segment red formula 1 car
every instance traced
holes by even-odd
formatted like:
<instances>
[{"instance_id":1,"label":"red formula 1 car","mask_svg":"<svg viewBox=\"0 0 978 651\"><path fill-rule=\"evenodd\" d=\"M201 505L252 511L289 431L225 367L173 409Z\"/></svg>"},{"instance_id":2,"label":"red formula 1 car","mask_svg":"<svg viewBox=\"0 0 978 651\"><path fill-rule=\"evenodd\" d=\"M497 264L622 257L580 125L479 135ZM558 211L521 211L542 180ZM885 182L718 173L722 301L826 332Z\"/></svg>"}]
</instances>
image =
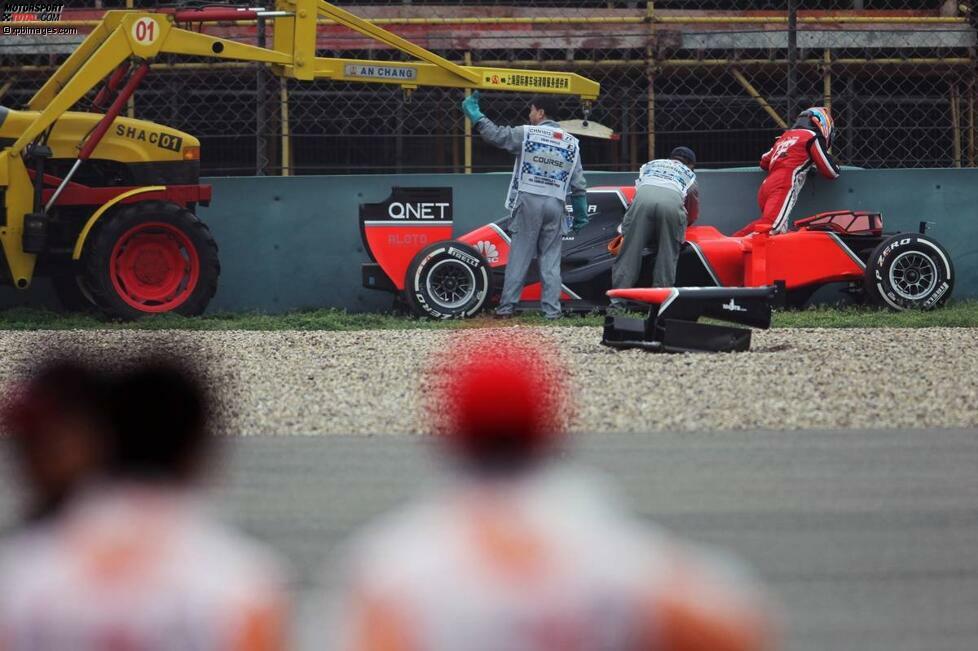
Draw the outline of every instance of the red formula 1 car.
<instances>
[{"instance_id":1,"label":"red formula 1 car","mask_svg":"<svg viewBox=\"0 0 978 651\"><path fill-rule=\"evenodd\" d=\"M690 226L678 264L677 287L762 287L784 282L788 304L803 306L817 289L830 283L845 282L855 298L894 309L933 309L945 303L952 293L955 272L948 252L933 238L921 233L884 233L881 214L848 210L823 213L796 221L792 230L776 236L728 237L709 225ZM372 262L363 266L364 287L389 291L416 313L437 318L471 317L498 300L509 249L508 218L493 222L453 239L451 188L394 188L391 197L382 203L361 205L361 235ZM607 249L635 192L634 187L601 187L587 191L592 222L575 236L565 237L562 256L563 302L566 311L588 312L605 308L614 258ZM532 266L522 298L528 308L537 307L541 289ZM647 252L642 276L645 286L651 284L651 254Z\"/></svg>"}]
</instances>

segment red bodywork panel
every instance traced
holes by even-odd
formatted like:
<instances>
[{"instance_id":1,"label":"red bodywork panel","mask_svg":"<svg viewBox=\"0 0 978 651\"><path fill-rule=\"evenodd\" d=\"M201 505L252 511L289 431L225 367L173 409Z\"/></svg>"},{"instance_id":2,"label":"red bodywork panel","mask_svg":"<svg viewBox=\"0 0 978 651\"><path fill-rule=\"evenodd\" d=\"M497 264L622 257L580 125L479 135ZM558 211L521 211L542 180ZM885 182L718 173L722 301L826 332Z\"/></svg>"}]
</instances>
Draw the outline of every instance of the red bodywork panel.
<instances>
[{"instance_id":1,"label":"red bodywork panel","mask_svg":"<svg viewBox=\"0 0 978 651\"><path fill-rule=\"evenodd\" d=\"M722 286L741 286L744 281L744 271L750 248L744 241L745 238L733 238L724 235L713 226L692 226L687 229L687 241L696 244L712 268Z\"/></svg>"},{"instance_id":2,"label":"red bodywork panel","mask_svg":"<svg viewBox=\"0 0 978 651\"><path fill-rule=\"evenodd\" d=\"M626 186L619 188L608 188L611 189L615 189L621 192L625 198L626 202L630 205L634 200L635 195L637 190L635 186Z\"/></svg>"},{"instance_id":3,"label":"red bodywork panel","mask_svg":"<svg viewBox=\"0 0 978 651\"><path fill-rule=\"evenodd\" d=\"M608 291L607 295L612 298L619 298L644 303L660 305L672 296L678 293L674 288L631 288L629 289L613 289Z\"/></svg>"},{"instance_id":4,"label":"red bodywork panel","mask_svg":"<svg viewBox=\"0 0 978 651\"><path fill-rule=\"evenodd\" d=\"M850 280L862 280L864 272L862 264L852 257L842 242L828 233L813 231L796 231L770 237L765 235L751 237L753 249L750 268L745 278L744 286L758 286L769 285L778 280L784 280L788 290L809 285Z\"/></svg>"},{"instance_id":5,"label":"red bodywork panel","mask_svg":"<svg viewBox=\"0 0 978 651\"><path fill-rule=\"evenodd\" d=\"M520 296L520 301L529 301L533 302L541 300L542 290L542 285L538 282L532 284L526 285ZM560 301L567 301L572 300L573 297L565 291L562 291L560 295Z\"/></svg>"},{"instance_id":6,"label":"red bodywork panel","mask_svg":"<svg viewBox=\"0 0 978 651\"><path fill-rule=\"evenodd\" d=\"M710 226L694 226L687 229L687 241L697 244L723 286L765 286L779 280L784 281L788 290L813 284L863 279L863 267L836 236L824 231L795 231L773 236L758 234L747 237L726 237Z\"/></svg>"},{"instance_id":7,"label":"red bodywork panel","mask_svg":"<svg viewBox=\"0 0 978 651\"><path fill-rule=\"evenodd\" d=\"M370 251L383 253L376 261L398 289L403 291L409 266L419 251L431 244L440 241L452 239L452 226L450 222L446 224L377 224L365 229L364 236Z\"/></svg>"}]
</instances>

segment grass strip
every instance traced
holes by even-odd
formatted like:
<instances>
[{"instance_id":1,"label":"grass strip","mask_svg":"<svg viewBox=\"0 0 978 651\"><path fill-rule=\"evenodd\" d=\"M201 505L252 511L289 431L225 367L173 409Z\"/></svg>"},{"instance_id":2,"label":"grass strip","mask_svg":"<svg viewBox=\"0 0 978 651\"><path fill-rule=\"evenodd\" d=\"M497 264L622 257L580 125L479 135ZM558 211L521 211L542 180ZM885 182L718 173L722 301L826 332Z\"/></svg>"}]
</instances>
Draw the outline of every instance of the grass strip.
<instances>
[{"instance_id":1,"label":"grass strip","mask_svg":"<svg viewBox=\"0 0 978 651\"><path fill-rule=\"evenodd\" d=\"M406 329L452 329L506 325L593 327L602 325L603 317L599 315L573 316L552 322L532 313L501 322L485 316L463 321L435 321L391 314L353 313L335 309L318 309L279 314L241 313L221 313L196 317L184 317L172 314L152 316L133 322L110 321L96 315L58 312L33 308L13 308L0 311L0 330L85 330L108 329L135 330L191 330L212 331L235 330L268 331L340 331ZM871 328L978 327L978 301L958 301L938 310L926 312L918 311L894 312L858 307L835 308L819 307L803 310L776 312L774 320L774 328Z\"/></svg>"}]
</instances>

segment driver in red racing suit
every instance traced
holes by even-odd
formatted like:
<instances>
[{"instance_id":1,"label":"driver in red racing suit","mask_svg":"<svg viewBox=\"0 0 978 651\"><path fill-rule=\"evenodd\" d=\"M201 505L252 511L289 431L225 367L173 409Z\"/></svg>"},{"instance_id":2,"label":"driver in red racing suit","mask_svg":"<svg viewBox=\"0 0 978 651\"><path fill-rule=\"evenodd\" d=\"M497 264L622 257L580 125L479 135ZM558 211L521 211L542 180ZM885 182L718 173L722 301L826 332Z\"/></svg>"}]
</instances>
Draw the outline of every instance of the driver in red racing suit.
<instances>
[{"instance_id":1,"label":"driver in red racing suit","mask_svg":"<svg viewBox=\"0 0 978 651\"><path fill-rule=\"evenodd\" d=\"M831 145L833 122L829 109L822 107L806 109L799 116L792 128L784 132L776 141L771 149L762 156L759 166L769 173L758 192L758 201L762 216L733 234L737 237L770 230L771 235L785 232L789 225L789 216L804 185L808 172L813 165L823 177L832 180L839 178L840 169L828 152Z\"/></svg>"}]
</instances>

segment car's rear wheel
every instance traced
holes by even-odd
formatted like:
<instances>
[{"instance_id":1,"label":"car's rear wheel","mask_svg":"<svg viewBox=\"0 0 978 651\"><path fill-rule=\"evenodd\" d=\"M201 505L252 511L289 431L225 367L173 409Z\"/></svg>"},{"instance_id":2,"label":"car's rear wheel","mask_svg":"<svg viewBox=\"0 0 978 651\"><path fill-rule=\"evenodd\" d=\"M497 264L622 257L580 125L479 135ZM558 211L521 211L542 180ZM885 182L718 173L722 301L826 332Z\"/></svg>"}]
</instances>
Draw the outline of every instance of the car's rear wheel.
<instances>
[{"instance_id":1,"label":"car's rear wheel","mask_svg":"<svg viewBox=\"0 0 978 651\"><path fill-rule=\"evenodd\" d=\"M488 296L489 280L488 265L476 249L466 244L453 241L437 242L420 251L409 266L404 293L404 298L415 314L439 319L464 318L476 315L485 307Z\"/></svg>"},{"instance_id":2,"label":"car's rear wheel","mask_svg":"<svg viewBox=\"0 0 978 651\"><path fill-rule=\"evenodd\" d=\"M215 293L220 269L217 254L217 246L208 228L191 212L175 204L157 201L147 201L126 206L113 215L92 234L93 240L84 255L84 280L99 308L115 318L132 319L151 314L173 312L187 316L201 314Z\"/></svg>"},{"instance_id":3,"label":"car's rear wheel","mask_svg":"<svg viewBox=\"0 0 978 651\"><path fill-rule=\"evenodd\" d=\"M865 274L865 292L871 302L896 310L917 309L929 310L941 306L951 297L954 281L954 270L949 254L938 242L924 235L908 234L895 235L884 241L870 254Z\"/></svg>"}]
</instances>

